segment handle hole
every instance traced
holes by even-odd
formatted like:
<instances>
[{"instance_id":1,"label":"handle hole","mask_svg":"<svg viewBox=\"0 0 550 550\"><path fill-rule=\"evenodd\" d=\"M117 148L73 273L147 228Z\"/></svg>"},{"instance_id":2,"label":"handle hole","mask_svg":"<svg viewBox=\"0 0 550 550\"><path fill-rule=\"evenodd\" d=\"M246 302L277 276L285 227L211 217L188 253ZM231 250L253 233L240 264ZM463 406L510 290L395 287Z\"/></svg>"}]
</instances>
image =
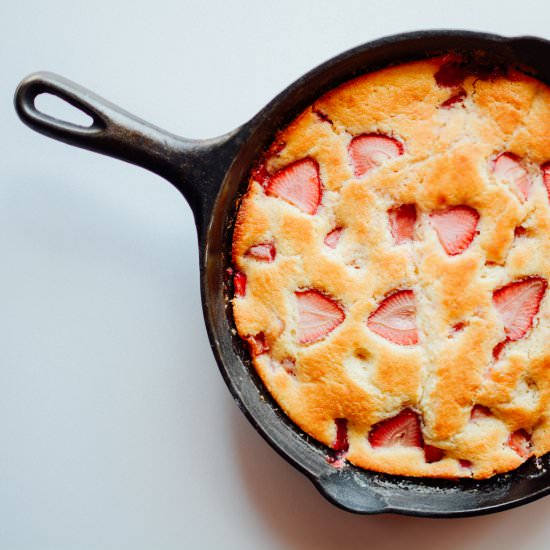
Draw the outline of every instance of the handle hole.
<instances>
[{"instance_id":1,"label":"handle hole","mask_svg":"<svg viewBox=\"0 0 550 550\"><path fill-rule=\"evenodd\" d=\"M53 117L59 120L68 122L83 128L89 128L93 125L94 121L89 115L53 94L45 92L38 95L35 99L35 106L38 111L45 115Z\"/></svg>"}]
</instances>

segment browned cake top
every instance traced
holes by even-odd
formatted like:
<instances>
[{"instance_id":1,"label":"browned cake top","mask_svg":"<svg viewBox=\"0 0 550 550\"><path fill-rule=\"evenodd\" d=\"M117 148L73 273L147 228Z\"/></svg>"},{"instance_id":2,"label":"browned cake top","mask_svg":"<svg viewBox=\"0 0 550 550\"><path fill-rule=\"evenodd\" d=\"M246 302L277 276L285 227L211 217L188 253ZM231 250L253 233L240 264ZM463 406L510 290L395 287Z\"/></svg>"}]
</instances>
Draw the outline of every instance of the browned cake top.
<instances>
[{"instance_id":1,"label":"browned cake top","mask_svg":"<svg viewBox=\"0 0 550 550\"><path fill-rule=\"evenodd\" d=\"M233 311L238 332L249 345L256 370L277 402L300 428L336 451L336 455L364 468L401 475L484 478L516 468L530 456L550 452L550 302L546 288L550 273L550 206L550 89L539 81L513 70L488 73L463 69L458 58L436 58L392 67L352 80L320 98L279 134L260 167L254 171L238 212L233 241L234 285Z\"/></svg>"}]
</instances>

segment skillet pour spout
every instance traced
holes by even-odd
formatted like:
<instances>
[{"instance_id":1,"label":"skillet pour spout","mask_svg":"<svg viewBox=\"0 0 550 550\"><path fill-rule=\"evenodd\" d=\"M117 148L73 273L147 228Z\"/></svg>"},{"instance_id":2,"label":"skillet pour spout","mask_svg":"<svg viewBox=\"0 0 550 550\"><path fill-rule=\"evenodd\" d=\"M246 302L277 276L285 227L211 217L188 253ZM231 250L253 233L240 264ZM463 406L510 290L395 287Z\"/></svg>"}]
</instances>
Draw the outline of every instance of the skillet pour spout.
<instances>
[{"instance_id":1,"label":"skillet pour spout","mask_svg":"<svg viewBox=\"0 0 550 550\"><path fill-rule=\"evenodd\" d=\"M550 457L531 459L517 470L480 481L409 478L369 472L347 464L337 468L327 460L330 451L297 428L279 408L256 375L247 352L236 333L228 301L232 291L225 275L231 264L232 231L238 200L250 170L279 130L324 93L355 76L390 65L450 52L485 52L505 63L519 67L550 84L550 41L535 37L509 37L459 30L433 30L394 35L358 46L322 64L293 83L247 123L226 135L209 140L192 140L179 137L147 123L61 76L45 72L35 73L22 80L15 93L15 108L22 121L34 130L61 141L136 164L165 178L181 192L191 206L197 227L200 258L202 305L211 346L222 375L238 405L261 435L288 461L308 476L324 496L336 505L352 512L370 514L388 512L431 517L451 517L477 515L499 511L532 501L550 493ZM38 110L35 105L36 96L45 93L55 95L90 116L93 123L87 127L60 120Z\"/></svg>"}]
</instances>

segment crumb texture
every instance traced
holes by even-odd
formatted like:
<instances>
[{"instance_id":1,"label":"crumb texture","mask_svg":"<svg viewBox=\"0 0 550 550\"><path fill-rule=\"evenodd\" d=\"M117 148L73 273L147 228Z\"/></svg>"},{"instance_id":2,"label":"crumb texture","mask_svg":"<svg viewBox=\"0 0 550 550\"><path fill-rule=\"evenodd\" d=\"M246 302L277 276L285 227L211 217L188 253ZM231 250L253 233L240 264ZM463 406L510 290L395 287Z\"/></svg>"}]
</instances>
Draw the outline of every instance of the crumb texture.
<instances>
[{"instance_id":1,"label":"crumb texture","mask_svg":"<svg viewBox=\"0 0 550 550\"><path fill-rule=\"evenodd\" d=\"M238 333L249 348L253 364L271 394L290 418L303 430L332 449L332 462L338 466L345 460L363 468L407 476L486 478L518 467L529 458L550 452L550 299L546 288L550 275L550 89L540 81L510 69L484 73L465 70L458 80L453 72L461 63L442 57L396 66L356 78L318 99L278 135L252 175L238 211L233 237L234 295L231 302Z\"/></svg>"}]
</instances>

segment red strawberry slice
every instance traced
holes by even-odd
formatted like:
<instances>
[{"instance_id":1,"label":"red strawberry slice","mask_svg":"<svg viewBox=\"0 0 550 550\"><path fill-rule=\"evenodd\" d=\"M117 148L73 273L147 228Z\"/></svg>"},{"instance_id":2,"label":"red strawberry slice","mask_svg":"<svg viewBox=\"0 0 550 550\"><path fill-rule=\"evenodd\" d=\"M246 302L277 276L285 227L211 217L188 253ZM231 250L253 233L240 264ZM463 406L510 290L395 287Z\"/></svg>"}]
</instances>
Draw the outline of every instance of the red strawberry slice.
<instances>
[{"instance_id":1,"label":"red strawberry slice","mask_svg":"<svg viewBox=\"0 0 550 550\"><path fill-rule=\"evenodd\" d=\"M276 256L276 250L275 245L271 242L264 243L258 244L249 248L245 255L255 259L259 261L268 262L273 262Z\"/></svg>"},{"instance_id":2,"label":"red strawberry slice","mask_svg":"<svg viewBox=\"0 0 550 550\"><path fill-rule=\"evenodd\" d=\"M471 413L470 419L472 420L476 420L485 418L493 416L489 408L478 404L479 405L476 405L472 408Z\"/></svg>"},{"instance_id":3,"label":"red strawberry slice","mask_svg":"<svg viewBox=\"0 0 550 550\"><path fill-rule=\"evenodd\" d=\"M507 443L515 452L523 458L526 459L531 455L532 451L531 447L531 443L529 435L525 430L521 429L512 433L509 437Z\"/></svg>"},{"instance_id":4,"label":"red strawberry slice","mask_svg":"<svg viewBox=\"0 0 550 550\"><path fill-rule=\"evenodd\" d=\"M471 207L460 205L462 206L455 206L439 212L435 212L430 215L431 220L440 241L447 254L452 256L460 254L468 248L475 237L477 225L479 220L479 215L477 211Z\"/></svg>"},{"instance_id":5,"label":"red strawberry slice","mask_svg":"<svg viewBox=\"0 0 550 550\"><path fill-rule=\"evenodd\" d=\"M472 462L468 460L464 459L459 459L459 465L462 467L460 468L469 469L472 467Z\"/></svg>"},{"instance_id":6,"label":"red strawberry slice","mask_svg":"<svg viewBox=\"0 0 550 550\"><path fill-rule=\"evenodd\" d=\"M453 332L456 333L463 331L466 328L467 324L468 323L463 322L459 322L457 323L451 327Z\"/></svg>"},{"instance_id":7,"label":"red strawberry slice","mask_svg":"<svg viewBox=\"0 0 550 550\"><path fill-rule=\"evenodd\" d=\"M256 166L251 172L251 176L253 180L258 182L263 187L265 187L269 181L269 174L265 162L262 162Z\"/></svg>"},{"instance_id":8,"label":"red strawberry slice","mask_svg":"<svg viewBox=\"0 0 550 550\"><path fill-rule=\"evenodd\" d=\"M333 300L314 290L295 292L297 303L299 319L298 328L298 337L300 343L305 344L319 340L328 334L344 321L345 315L341 307Z\"/></svg>"},{"instance_id":9,"label":"red strawberry slice","mask_svg":"<svg viewBox=\"0 0 550 550\"><path fill-rule=\"evenodd\" d=\"M464 89L460 89L457 93L449 97L448 99L441 103L440 107L445 109L449 109L458 104L462 103L467 95L467 93Z\"/></svg>"},{"instance_id":10,"label":"red strawberry slice","mask_svg":"<svg viewBox=\"0 0 550 550\"><path fill-rule=\"evenodd\" d=\"M533 320L538 311L547 286L547 281L540 277L531 277L520 281L513 282L493 292L493 303L504 325L505 333L508 341L514 341L523 337L532 326Z\"/></svg>"},{"instance_id":11,"label":"red strawberry slice","mask_svg":"<svg viewBox=\"0 0 550 550\"><path fill-rule=\"evenodd\" d=\"M335 419L336 429L336 436L335 440L332 445L332 448L336 451L343 453L347 452L349 448L349 443L347 433L347 419L341 418Z\"/></svg>"},{"instance_id":12,"label":"red strawberry slice","mask_svg":"<svg viewBox=\"0 0 550 550\"><path fill-rule=\"evenodd\" d=\"M235 272L233 280L234 284L234 288L235 296L242 297L246 294L246 283L247 279L245 274L239 271Z\"/></svg>"},{"instance_id":13,"label":"red strawberry slice","mask_svg":"<svg viewBox=\"0 0 550 550\"><path fill-rule=\"evenodd\" d=\"M370 316L367 323L369 329L380 336L394 343L402 345L413 345L418 343L419 337L416 322L416 302L413 290L402 290L394 293L383 300L379 306Z\"/></svg>"},{"instance_id":14,"label":"red strawberry slice","mask_svg":"<svg viewBox=\"0 0 550 550\"><path fill-rule=\"evenodd\" d=\"M432 463L440 461L444 456L444 452L443 450L431 445L425 445L424 448L425 461L428 463Z\"/></svg>"},{"instance_id":15,"label":"red strawberry slice","mask_svg":"<svg viewBox=\"0 0 550 550\"><path fill-rule=\"evenodd\" d=\"M324 244L333 249L336 247L341 237L343 232L343 228L337 227L331 231L327 234L324 240Z\"/></svg>"},{"instance_id":16,"label":"red strawberry slice","mask_svg":"<svg viewBox=\"0 0 550 550\"><path fill-rule=\"evenodd\" d=\"M405 409L397 415L391 418L379 422L372 427L368 437L370 444L374 447L391 447L395 446L422 447L423 443L421 431L420 420L417 414L410 409Z\"/></svg>"},{"instance_id":17,"label":"red strawberry slice","mask_svg":"<svg viewBox=\"0 0 550 550\"><path fill-rule=\"evenodd\" d=\"M251 336L245 338L248 343L250 347L251 355L256 356L265 353L270 349L267 343L265 335L263 332L258 333L258 334Z\"/></svg>"},{"instance_id":18,"label":"red strawberry slice","mask_svg":"<svg viewBox=\"0 0 550 550\"><path fill-rule=\"evenodd\" d=\"M517 238L521 238L526 236L527 234L528 233L526 228L522 226L517 226L514 231L514 237Z\"/></svg>"},{"instance_id":19,"label":"red strawberry slice","mask_svg":"<svg viewBox=\"0 0 550 550\"><path fill-rule=\"evenodd\" d=\"M492 354L495 361L499 360L505 348L509 341L510 340L506 339L497 344L493 349Z\"/></svg>"},{"instance_id":20,"label":"red strawberry slice","mask_svg":"<svg viewBox=\"0 0 550 550\"><path fill-rule=\"evenodd\" d=\"M527 171L521 164L521 158L512 153L506 152L499 155L493 162L493 172L498 178L515 184L522 197L526 200L528 197L531 185L531 180Z\"/></svg>"},{"instance_id":21,"label":"red strawberry slice","mask_svg":"<svg viewBox=\"0 0 550 550\"><path fill-rule=\"evenodd\" d=\"M391 232L396 244L401 244L401 243L409 240L413 240L414 236L414 231L417 217L415 204L405 204L398 207L390 209L388 213L390 224Z\"/></svg>"},{"instance_id":22,"label":"red strawberry slice","mask_svg":"<svg viewBox=\"0 0 550 550\"><path fill-rule=\"evenodd\" d=\"M295 206L307 214L315 214L320 203L321 197L321 186L318 163L308 157L288 165L274 174L270 179L266 189L267 195L277 197Z\"/></svg>"},{"instance_id":23,"label":"red strawberry slice","mask_svg":"<svg viewBox=\"0 0 550 550\"><path fill-rule=\"evenodd\" d=\"M387 161L395 158L403 154L404 150L402 143L396 139L380 134L363 134L352 139L349 148L349 152L354 168L355 176L360 177L364 175L371 170L381 165Z\"/></svg>"},{"instance_id":24,"label":"red strawberry slice","mask_svg":"<svg viewBox=\"0 0 550 550\"><path fill-rule=\"evenodd\" d=\"M543 181L544 184L546 188L549 199L550 199L550 162L547 162L541 166Z\"/></svg>"}]
</instances>

